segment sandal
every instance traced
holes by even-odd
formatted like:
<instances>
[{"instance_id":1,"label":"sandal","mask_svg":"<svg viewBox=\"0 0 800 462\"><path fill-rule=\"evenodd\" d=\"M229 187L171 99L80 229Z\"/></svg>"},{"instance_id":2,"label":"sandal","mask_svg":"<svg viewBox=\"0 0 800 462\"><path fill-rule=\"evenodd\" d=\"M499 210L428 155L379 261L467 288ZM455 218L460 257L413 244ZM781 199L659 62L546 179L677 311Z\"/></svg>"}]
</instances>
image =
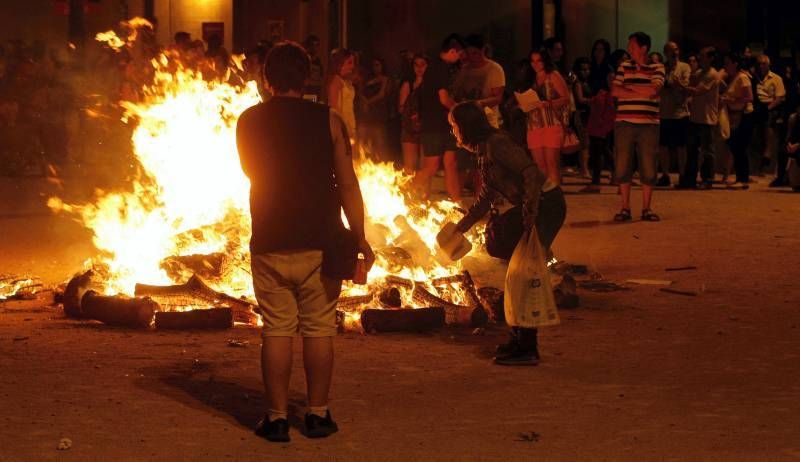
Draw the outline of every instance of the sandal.
<instances>
[{"instance_id":1,"label":"sandal","mask_svg":"<svg viewBox=\"0 0 800 462\"><path fill-rule=\"evenodd\" d=\"M614 217L614 221L618 222L622 222L629 221L632 219L631 210L626 208L623 208Z\"/></svg>"},{"instance_id":2,"label":"sandal","mask_svg":"<svg viewBox=\"0 0 800 462\"><path fill-rule=\"evenodd\" d=\"M650 210L651 209L644 209L642 210L641 219L643 221L647 221L656 222L660 221L660 216Z\"/></svg>"}]
</instances>

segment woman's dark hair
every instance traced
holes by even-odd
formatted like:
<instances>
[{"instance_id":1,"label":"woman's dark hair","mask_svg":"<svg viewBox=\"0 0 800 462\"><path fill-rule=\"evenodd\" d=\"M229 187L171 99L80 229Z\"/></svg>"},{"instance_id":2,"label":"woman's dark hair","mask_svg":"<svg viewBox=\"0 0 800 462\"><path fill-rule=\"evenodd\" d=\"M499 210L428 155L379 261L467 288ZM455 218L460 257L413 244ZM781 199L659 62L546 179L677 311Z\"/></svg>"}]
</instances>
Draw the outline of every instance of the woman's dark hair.
<instances>
[{"instance_id":1,"label":"woman's dark hair","mask_svg":"<svg viewBox=\"0 0 800 462\"><path fill-rule=\"evenodd\" d=\"M603 39L597 39L594 43L592 47L590 56L593 66L602 65L607 65L609 59L611 54L611 48L610 44L607 40ZM594 63L594 52L598 45L601 45L604 50L604 62L600 63Z\"/></svg>"},{"instance_id":2,"label":"woman's dark hair","mask_svg":"<svg viewBox=\"0 0 800 462\"><path fill-rule=\"evenodd\" d=\"M466 101L456 105L451 109L450 113L461 134L463 144L472 146L477 145L487 140L497 129L491 126L483 109L474 101Z\"/></svg>"},{"instance_id":3,"label":"woman's dark hair","mask_svg":"<svg viewBox=\"0 0 800 462\"><path fill-rule=\"evenodd\" d=\"M384 59L380 57L376 56L371 59L370 63L373 64L377 62L381 65L382 75L386 75L387 71L386 70L386 64ZM373 70L372 66L370 66L369 73L372 77L376 77Z\"/></svg>"},{"instance_id":4,"label":"woman's dark hair","mask_svg":"<svg viewBox=\"0 0 800 462\"><path fill-rule=\"evenodd\" d=\"M548 73L555 71L557 69L550 53L547 48L542 48L538 49L534 49L528 54L529 58L534 54L539 54L541 58L545 68L545 72Z\"/></svg>"},{"instance_id":5,"label":"woman's dark hair","mask_svg":"<svg viewBox=\"0 0 800 462\"><path fill-rule=\"evenodd\" d=\"M428 64L430 64L430 59L427 54L421 53L415 53L412 59L412 65L417 59L421 59L423 60Z\"/></svg>"},{"instance_id":6,"label":"woman's dark hair","mask_svg":"<svg viewBox=\"0 0 800 462\"><path fill-rule=\"evenodd\" d=\"M624 60L626 55L629 55L627 51L623 49L616 49L611 55L609 59L609 63L615 70Z\"/></svg>"},{"instance_id":7,"label":"woman's dark hair","mask_svg":"<svg viewBox=\"0 0 800 462\"><path fill-rule=\"evenodd\" d=\"M591 62L589 58L587 57L579 57L574 61L573 66L573 72L577 75L579 74L581 66L584 65L589 65L591 69Z\"/></svg>"},{"instance_id":8,"label":"woman's dark hair","mask_svg":"<svg viewBox=\"0 0 800 462\"><path fill-rule=\"evenodd\" d=\"M656 57L659 63L664 63L665 59L662 53L655 51L653 51L648 54L648 56L651 62L655 62L655 60L653 60L653 57Z\"/></svg>"},{"instance_id":9,"label":"woman's dark hair","mask_svg":"<svg viewBox=\"0 0 800 462\"><path fill-rule=\"evenodd\" d=\"M271 87L277 92L283 93L291 90L300 91L304 88L305 82L310 74L310 59L306 51L300 44L289 41L282 41L270 50L264 63L264 76Z\"/></svg>"}]
</instances>

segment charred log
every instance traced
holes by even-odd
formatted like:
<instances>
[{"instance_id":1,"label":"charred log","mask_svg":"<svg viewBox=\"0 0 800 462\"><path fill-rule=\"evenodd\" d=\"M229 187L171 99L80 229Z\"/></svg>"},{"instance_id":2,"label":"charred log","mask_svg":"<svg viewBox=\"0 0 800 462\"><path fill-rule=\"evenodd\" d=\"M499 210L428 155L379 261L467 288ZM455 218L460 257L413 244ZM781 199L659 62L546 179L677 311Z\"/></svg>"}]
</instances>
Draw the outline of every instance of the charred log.
<instances>
[{"instance_id":1,"label":"charred log","mask_svg":"<svg viewBox=\"0 0 800 462\"><path fill-rule=\"evenodd\" d=\"M158 303L149 298L132 298L121 296L105 296L90 290L81 297L80 310L82 316L97 320L109 325L138 328L147 328L151 325L155 312L160 309Z\"/></svg>"},{"instance_id":2,"label":"charred log","mask_svg":"<svg viewBox=\"0 0 800 462\"><path fill-rule=\"evenodd\" d=\"M390 287L383 290L379 293L378 300L382 307L390 309L402 308L402 299L401 294L398 288L394 287Z\"/></svg>"},{"instance_id":3,"label":"charred log","mask_svg":"<svg viewBox=\"0 0 800 462\"><path fill-rule=\"evenodd\" d=\"M365 332L377 332L424 331L443 327L445 324L445 310L441 307L432 307L429 308L389 310L371 309L364 310L361 314L361 324Z\"/></svg>"},{"instance_id":4,"label":"charred log","mask_svg":"<svg viewBox=\"0 0 800 462\"><path fill-rule=\"evenodd\" d=\"M81 300L84 295L92 286L92 278L95 274L91 269L81 274L74 276L68 283L64 291L63 298L63 305L66 316L73 318L86 318L81 309Z\"/></svg>"},{"instance_id":5,"label":"charred log","mask_svg":"<svg viewBox=\"0 0 800 462\"><path fill-rule=\"evenodd\" d=\"M488 320L488 315L482 306L472 307L458 305L450 303L443 299L431 293L421 285L419 284L414 287L412 295L414 302L424 306L438 306L443 308L445 312L445 323L450 326L461 326L478 327L484 325Z\"/></svg>"},{"instance_id":6,"label":"charred log","mask_svg":"<svg viewBox=\"0 0 800 462\"><path fill-rule=\"evenodd\" d=\"M232 308L224 308L200 309L178 312L155 312L155 325L156 329L225 329L233 327L233 313Z\"/></svg>"}]
</instances>

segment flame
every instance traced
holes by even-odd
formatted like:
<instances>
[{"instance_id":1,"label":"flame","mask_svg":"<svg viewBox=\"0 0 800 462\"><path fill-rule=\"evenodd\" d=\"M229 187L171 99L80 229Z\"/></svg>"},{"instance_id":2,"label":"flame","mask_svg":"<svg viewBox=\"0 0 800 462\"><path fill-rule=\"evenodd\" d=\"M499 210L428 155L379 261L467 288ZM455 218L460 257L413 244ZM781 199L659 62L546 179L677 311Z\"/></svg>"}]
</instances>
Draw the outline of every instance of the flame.
<instances>
[{"instance_id":1,"label":"flame","mask_svg":"<svg viewBox=\"0 0 800 462\"><path fill-rule=\"evenodd\" d=\"M150 22L140 16L120 23L121 28L127 31L126 37L120 37L115 31L111 30L96 34L95 40L99 42L104 43L115 52L121 52L123 48L128 48L134 45L139 36L139 29L145 29L153 30L154 26Z\"/></svg>"},{"instance_id":2,"label":"flame","mask_svg":"<svg viewBox=\"0 0 800 462\"><path fill-rule=\"evenodd\" d=\"M181 283L192 274L169 272L163 262L176 256L223 254L229 263L220 276L207 282L215 289L236 296L252 297L253 293L249 264L249 183L240 166L235 137L236 120L243 110L261 101L255 83L239 86L221 80L207 81L200 72L183 67L173 55L163 54L151 62L155 72L152 84L145 85L140 102L123 101L124 122L135 124L131 141L141 172L126 191L96 191L94 203L67 204L57 197L49 198L50 209L71 214L93 233L93 243L101 253L89 263L105 276L105 293L133 294L135 283L156 284ZM356 166L366 210L368 239L377 251L378 258L365 286L345 285L344 296L377 293L387 275L394 275L424 284L434 293L442 294L429 283L434 278L453 274L461 269L437 252L435 235L445 222L457 220L461 215L451 201L415 202L407 192L411 178L389 165L366 160ZM113 48L130 44L136 37L121 39L111 32L97 37ZM345 314L344 326L354 328L361 317L356 309ZM465 297L457 290L448 290L450 302L461 303ZM409 289L402 292L403 306L414 306ZM478 236L474 234L467 237L478 245Z\"/></svg>"}]
</instances>

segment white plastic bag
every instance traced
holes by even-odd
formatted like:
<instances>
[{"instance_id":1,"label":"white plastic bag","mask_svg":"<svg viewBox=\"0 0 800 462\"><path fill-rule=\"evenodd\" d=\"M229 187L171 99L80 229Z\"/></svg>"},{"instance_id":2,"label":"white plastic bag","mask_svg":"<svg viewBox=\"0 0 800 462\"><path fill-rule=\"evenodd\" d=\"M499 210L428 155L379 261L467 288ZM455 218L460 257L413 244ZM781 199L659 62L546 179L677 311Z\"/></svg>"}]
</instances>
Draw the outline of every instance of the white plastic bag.
<instances>
[{"instance_id":1,"label":"white plastic bag","mask_svg":"<svg viewBox=\"0 0 800 462\"><path fill-rule=\"evenodd\" d=\"M533 328L557 324L560 322L548 271L546 265L544 252L534 227L531 231L525 233L515 249L508 266L505 282L504 307L506 321L509 326Z\"/></svg>"}]
</instances>

